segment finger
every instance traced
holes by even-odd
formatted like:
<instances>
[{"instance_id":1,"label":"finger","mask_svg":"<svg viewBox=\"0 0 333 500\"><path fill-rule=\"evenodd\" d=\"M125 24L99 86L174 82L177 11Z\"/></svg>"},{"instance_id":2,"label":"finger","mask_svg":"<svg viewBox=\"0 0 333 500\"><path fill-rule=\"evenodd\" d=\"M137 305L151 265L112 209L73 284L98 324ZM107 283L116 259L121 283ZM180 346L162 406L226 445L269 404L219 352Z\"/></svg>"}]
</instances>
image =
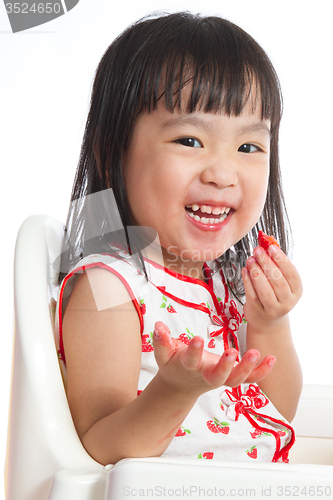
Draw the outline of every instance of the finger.
<instances>
[{"instance_id":1,"label":"finger","mask_svg":"<svg viewBox=\"0 0 333 500\"><path fill-rule=\"evenodd\" d=\"M247 301L259 301L258 296L251 279L249 269L245 266L242 270L242 277Z\"/></svg>"},{"instance_id":2,"label":"finger","mask_svg":"<svg viewBox=\"0 0 333 500\"><path fill-rule=\"evenodd\" d=\"M217 387L225 384L225 381L229 376L234 367L237 358L239 353L236 349L227 349L223 354L215 365L209 365L203 372L203 376L206 382L211 385Z\"/></svg>"},{"instance_id":3,"label":"finger","mask_svg":"<svg viewBox=\"0 0 333 500\"><path fill-rule=\"evenodd\" d=\"M260 247L254 249L254 255L262 270L272 287L279 302L282 302L301 291L301 282L299 274L296 269L281 249L275 245L271 245L272 249L268 249L267 253ZM275 261L270 257L275 255Z\"/></svg>"},{"instance_id":4,"label":"finger","mask_svg":"<svg viewBox=\"0 0 333 500\"><path fill-rule=\"evenodd\" d=\"M278 300L274 289L267 276L265 275L264 270L267 271L267 269L262 262L263 269L257 261L255 257L250 257L247 261L247 269L252 285L257 297L261 303L263 307L272 307L277 300ZM252 292L253 301L256 298ZM247 295L247 301L249 298Z\"/></svg>"},{"instance_id":5,"label":"finger","mask_svg":"<svg viewBox=\"0 0 333 500\"><path fill-rule=\"evenodd\" d=\"M267 252L269 256L275 264L281 271L283 275L287 281L293 294L298 294L302 292L302 284L300 276L295 266L291 262L281 249L275 245L271 245L268 249Z\"/></svg>"},{"instance_id":6,"label":"finger","mask_svg":"<svg viewBox=\"0 0 333 500\"><path fill-rule=\"evenodd\" d=\"M277 359L273 356L266 356L262 361L259 366L254 368L254 370L253 370L245 381L247 383L253 383L257 382L261 380L269 374L273 367Z\"/></svg>"},{"instance_id":7,"label":"finger","mask_svg":"<svg viewBox=\"0 0 333 500\"><path fill-rule=\"evenodd\" d=\"M174 346L171 337L170 331L168 327L162 322L156 322L154 330L153 339L154 352L157 363L160 366L166 365L174 351Z\"/></svg>"},{"instance_id":8,"label":"finger","mask_svg":"<svg viewBox=\"0 0 333 500\"><path fill-rule=\"evenodd\" d=\"M198 336L194 336L191 340L183 356L182 361L183 366L189 370L195 370L199 368L202 357L203 350L204 346L204 342L202 338Z\"/></svg>"},{"instance_id":9,"label":"finger","mask_svg":"<svg viewBox=\"0 0 333 500\"><path fill-rule=\"evenodd\" d=\"M251 349L246 352L241 360L233 369L228 378L225 382L225 386L226 385L233 387L237 386L245 382L255 368L256 364L260 357L260 353L255 349Z\"/></svg>"},{"instance_id":10,"label":"finger","mask_svg":"<svg viewBox=\"0 0 333 500\"><path fill-rule=\"evenodd\" d=\"M269 283L273 291L276 298L279 302L282 302L288 298L291 294L291 290L288 282L282 272L279 268L273 261L267 253L260 247L254 248L254 256L261 269L262 273ZM267 292L272 293L269 289L267 282Z\"/></svg>"}]
</instances>

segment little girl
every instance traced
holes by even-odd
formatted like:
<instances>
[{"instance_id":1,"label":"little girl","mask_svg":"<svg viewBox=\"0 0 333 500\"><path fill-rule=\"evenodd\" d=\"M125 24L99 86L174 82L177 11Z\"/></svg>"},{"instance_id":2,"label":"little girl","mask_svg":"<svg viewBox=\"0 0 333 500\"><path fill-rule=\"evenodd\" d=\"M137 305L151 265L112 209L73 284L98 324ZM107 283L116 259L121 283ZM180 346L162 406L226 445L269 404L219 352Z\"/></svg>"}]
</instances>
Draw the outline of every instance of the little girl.
<instances>
[{"instance_id":1,"label":"little girl","mask_svg":"<svg viewBox=\"0 0 333 500\"><path fill-rule=\"evenodd\" d=\"M99 63L93 88L90 110L66 228L65 245L61 265L63 279L59 295L56 330L59 354L66 378L68 400L77 432L88 453L101 464L114 463L126 457L173 456L234 461L288 461L288 453L295 439L290 422L295 415L302 383L301 373L290 332L288 314L300 297L302 286L297 270L286 257L288 226L281 187L278 154L278 133L281 114L280 90L276 74L265 52L250 36L234 24L219 18L179 13L140 21L129 28L112 43ZM281 246L271 245L266 250L256 245L259 230L276 235Z\"/></svg>"}]
</instances>

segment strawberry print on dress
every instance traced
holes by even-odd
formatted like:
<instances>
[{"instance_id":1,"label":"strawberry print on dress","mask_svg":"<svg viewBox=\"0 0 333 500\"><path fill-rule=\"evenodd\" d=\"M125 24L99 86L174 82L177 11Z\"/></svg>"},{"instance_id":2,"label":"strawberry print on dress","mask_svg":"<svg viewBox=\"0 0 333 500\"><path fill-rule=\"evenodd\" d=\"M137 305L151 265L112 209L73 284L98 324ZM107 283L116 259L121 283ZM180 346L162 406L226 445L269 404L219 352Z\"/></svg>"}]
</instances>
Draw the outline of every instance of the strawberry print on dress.
<instances>
[{"instance_id":1,"label":"strawberry print on dress","mask_svg":"<svg viewBox=\"0 0 333 500\"><path fill-rule=\"evenodd\" d=\"M180 437L188 435L186 434L191 434L191 431L189 429L185 429L182 425L178 430L176 434L175 433L175 437Z\"/></svg>"},{"instance_id":2,"label":"strawberry print on dress","mask_svg":"<svg viewBox=\"0 0 333 500\"><path fill-rule=\"evenodd\" d=\"M256 446L252 446L250 450L246 450L248 451L246 452L249 457L253 459L257 459L258 451L257 453L257 448Z\"/></svg>"},{"instance_id":3,"label":"strawberry print on dress","mask_svg":"<svg viewBox=\"0 0 333 500\"><path fill-rule=\"evenodd\" d=\"M241 304L234 298L222 271L213 272L213 266L204 264L208 283L182 275L146 259L148 281L137 269L136 264L129 255L117 259L107 255L94 255L82 259L71 272L70 277L88 267L102 267L114 274L122 281L131 298L139 319L142 344L141 367L138 384L138 394L142 393L159 370L155 359L152 339L155 322L162 321L169 327L172 337L188 344L192 336L202 336L206 350L220 356L226 348L234 347L239 350L240 359L246 350L246 323ZM293 428L285 421L257 384L243 384L237 388L221 387L208 392L199 397L197 401L177 431L175 437L163 454L163 457L177 457L198 458L229 461L251 461L269 462L288 461L288 453L295 440ZM56 314L56 340L58 349L63 360L61 364L64 375L66 370L62 338L62 297L68 277L66 277L60 288Z\"/></svg>"},{"instance_id":4,"label":"strawberry print on dress","mask_svg":"<svg viewBox=\"0 0 333 500\"><path fill-rule=\"evenodd\" d=\"M212 452L204 452L203 454L199 453L198 458L199 459L210 459L210 460L214 458L214 453Z\"/></svg>"},{"instance_id":5,"label":"strawberry print on dress","mask_svg":"<svg viewBox=\"0 0 333 500\"><path fill-rule=\"evenodd\" d=\"M177 312L173 306L169 303L168 304L168 300L163 294L162 296L163 302L161 303L160 308L166 308L166 310L170 313L175 313Z\"/></svg>"},{"instance_id":6,"label":"strawberry print on dress","mask_svg":"<svg viewBox=\"0 0 333 500\"><path fill-rule=\"evenodd\" d=\"M146 313L146 304L144 303L144 299L141 299L140 302L141 311L143 315Z\"/></svg>"},{"instance_id":7,"label":"strawberry print on dress","mask_svg":"<svg viewBox=\"0 0 333 500\"><path fill-rule=\"evenodd\" d=\"M212 432L216 434L218 433L229 434L230 429L229 424L228 422L223 422L219 421L215 416L214 420L210 420L206 422L208 429Z\"/></svg>"},{"instance_id":8,"label":"strawberry print on dress","mask_svg":"<svg viewBox=\"0 0 333 500\"><path fill-rule=\"evenodd\" d=\"M187 327L186 329L186 333L181 333L178 338L178 340L179 340L185 344L188 345L190 341L194 336L194 334L190 332L190 331Z\"/></svg>"},{"instance_id":9,"label":"strawberry print on dress","mask_svg":"<svg viewBox=\"0 0 333 500\"><path fill-rule=\"evenodd\" d=\"M148 333L150 334L145 334L141 336L142 344L142 352L153 352L153 332Z\"/></svg>"}]
</instances>

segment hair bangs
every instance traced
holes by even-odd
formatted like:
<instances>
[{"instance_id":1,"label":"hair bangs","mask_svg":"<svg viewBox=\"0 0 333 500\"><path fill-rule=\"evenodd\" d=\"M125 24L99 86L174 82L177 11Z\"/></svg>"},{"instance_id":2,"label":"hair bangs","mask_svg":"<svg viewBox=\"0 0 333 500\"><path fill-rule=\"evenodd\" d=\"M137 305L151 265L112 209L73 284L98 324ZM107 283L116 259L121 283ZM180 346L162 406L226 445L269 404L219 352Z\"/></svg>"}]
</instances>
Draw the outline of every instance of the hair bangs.
<instances>
[{"instance_id":1,"label":"hair bangs","mask_svg":"<svg viewBox=\"0 0 333 500\"><path fill-rule=\"evenodd\" d=\"M206 112L223 112L229 115L239 116L250 101L253 112L260 110L262 119L271 119L273 129L280 123L282 108L282 102L279 81L268 57L261 47L244 31L228 22L219 18L192 18L191 29L183 28L173 32L173 37L160 35L162 50L151 52L152 59L147 58L141 81L141 110L153 111L162 102L165 107L172 112L176 109L182 112L192 113L198 110Z\"/></svg>"}]
</instances>

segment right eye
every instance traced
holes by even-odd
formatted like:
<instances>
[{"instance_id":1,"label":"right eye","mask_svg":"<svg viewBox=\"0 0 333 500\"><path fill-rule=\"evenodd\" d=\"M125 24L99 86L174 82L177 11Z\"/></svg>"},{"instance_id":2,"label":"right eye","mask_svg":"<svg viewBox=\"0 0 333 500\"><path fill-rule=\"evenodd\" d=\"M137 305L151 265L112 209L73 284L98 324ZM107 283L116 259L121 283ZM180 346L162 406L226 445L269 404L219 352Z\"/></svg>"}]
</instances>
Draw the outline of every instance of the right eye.
<instances>
[{"instance_id":1,"label":"right eye","mask_svg":"<svg viewBox=\"0 0 333 500\"><path fill-rule=\"evenodd\" d=\"M202 146L201 142L198 140L194 138L190 137L185 137L175 140L174 142L182 145L185 146L193 148L201 148Z\"/></svg>"}]
</instances>

